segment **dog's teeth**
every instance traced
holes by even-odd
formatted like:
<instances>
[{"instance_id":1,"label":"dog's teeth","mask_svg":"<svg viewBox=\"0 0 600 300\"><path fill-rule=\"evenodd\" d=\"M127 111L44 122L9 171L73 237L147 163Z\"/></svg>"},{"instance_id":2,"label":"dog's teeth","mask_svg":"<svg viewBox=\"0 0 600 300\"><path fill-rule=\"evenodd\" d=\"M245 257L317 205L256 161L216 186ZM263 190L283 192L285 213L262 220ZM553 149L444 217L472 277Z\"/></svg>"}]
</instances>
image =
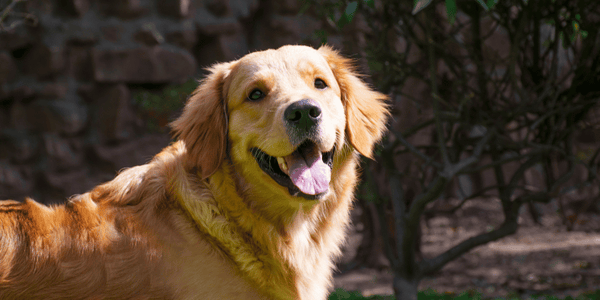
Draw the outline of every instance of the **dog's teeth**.
<instances>
[{"instance_id":1,"label":"dog's teeth","mask_svg":"<svg viewBox=\"0 0 600 300\"><path fill-rule=\"evenodd\" d=\"M288 167L286 161L285 163L285 159L281 157L277 157L277 161L281 170L285 173L288 174Z\"/></svg>"}]
</instances>

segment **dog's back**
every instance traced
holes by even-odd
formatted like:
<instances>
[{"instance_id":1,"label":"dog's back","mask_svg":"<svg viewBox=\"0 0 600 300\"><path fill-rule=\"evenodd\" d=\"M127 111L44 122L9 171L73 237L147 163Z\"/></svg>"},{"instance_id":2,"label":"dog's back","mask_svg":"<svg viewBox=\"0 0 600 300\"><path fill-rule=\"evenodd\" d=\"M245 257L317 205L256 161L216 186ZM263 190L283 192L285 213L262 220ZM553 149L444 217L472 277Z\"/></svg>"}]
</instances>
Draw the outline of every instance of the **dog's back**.
<instances>
[{"instance_id":1,"label":"dog's back","mask_svg":"<svg viewBox=\"0 0 600 300\"><path fill-rule=\"evenodd\" d=\"M154 241L147 235L143 223L139 222L135 206L114 207L113 203L92 200L93 192L73 197L67 204L49 207L28 199L24 202L8 201L0 201L0 299L48 298L49 296L57 298L126 298L152 296L167 297L170 295L148 288L156 285L152 274L156 274L160 254ZM145 171L145 167L136 167L125 172L120 176L127 176Z\"/></svg>"},{"instance_id":2,"label":"dog's back","mask_svg":"<svg viewBox=\"0 0 600 300\"><path fill-rule=\"evenodd\" d=\"M167 178L177 182L175 170L181 167L182 145L176 144L165 149L149 164L128 169L111 181L97 187L90 192L73 197L66 204L49 207L28 199L24 202L10 201L0 201L0 299L191 299L256 299L265 298L240 277L229 261L213 248L210 242L197 234L197 230L185 215L169 199Z\"/></svg>"}]
</instances>

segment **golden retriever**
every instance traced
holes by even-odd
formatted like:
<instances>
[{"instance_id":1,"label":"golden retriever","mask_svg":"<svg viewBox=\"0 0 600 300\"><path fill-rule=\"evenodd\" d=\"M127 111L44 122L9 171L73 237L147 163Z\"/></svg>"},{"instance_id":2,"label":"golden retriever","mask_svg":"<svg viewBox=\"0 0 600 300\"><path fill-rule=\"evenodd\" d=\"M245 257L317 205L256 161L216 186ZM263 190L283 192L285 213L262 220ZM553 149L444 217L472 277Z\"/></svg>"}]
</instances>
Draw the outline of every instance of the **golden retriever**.
<instances>
[{"instance_id":1,"label":"golden retriever","mask_svg":"<svg viewBox=\"0 0 600 300\"><path fill-rule=\"evenodd\" d=\"M0 299L303 299L308 300L325 299L331 286L333 261L340 253L357 178L358 153L371 158L373 146L382 137L387 117L386 96L370 89L355 73L350 61L328 47L285 46L278 49L251 53L236 61L215 65L187 102L181 116L170 125L178 140L154 157L150 163L124 170L114 180L98 186L88 193L72 197L66 204L48 207L32 200L0 202Z\"/></svg>"}]
</instances>

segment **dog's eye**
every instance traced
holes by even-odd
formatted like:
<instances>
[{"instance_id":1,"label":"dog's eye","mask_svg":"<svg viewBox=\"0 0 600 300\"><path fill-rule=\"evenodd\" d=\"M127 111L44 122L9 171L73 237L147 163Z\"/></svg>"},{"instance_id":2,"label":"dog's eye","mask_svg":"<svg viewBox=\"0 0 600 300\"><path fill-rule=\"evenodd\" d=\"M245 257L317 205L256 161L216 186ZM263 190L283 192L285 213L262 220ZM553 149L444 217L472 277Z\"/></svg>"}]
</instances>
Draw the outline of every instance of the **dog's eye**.
<instances>
[{"instance_id":1,"label":"dog's eye","mask_svg":"<svg viewBox=\"0 0 600 300\"><path fill-rule=\"evenodd\" d=\"M256 101L260 100L265 97L265 95L262 91L258 89L255 89L251 91L247 98L251 101Z\"/></svg>"},{"instance_id":2,"label":"dog's eye","mask_svg":"<svg viewBox=\"0 0 600 300\"><path fill-rule=\"evenodd\" d=\"M323 89L327 88L327 84L321 79L317 78L314 83L315 88L319 89Z\"/></svg>"}]
</instances>

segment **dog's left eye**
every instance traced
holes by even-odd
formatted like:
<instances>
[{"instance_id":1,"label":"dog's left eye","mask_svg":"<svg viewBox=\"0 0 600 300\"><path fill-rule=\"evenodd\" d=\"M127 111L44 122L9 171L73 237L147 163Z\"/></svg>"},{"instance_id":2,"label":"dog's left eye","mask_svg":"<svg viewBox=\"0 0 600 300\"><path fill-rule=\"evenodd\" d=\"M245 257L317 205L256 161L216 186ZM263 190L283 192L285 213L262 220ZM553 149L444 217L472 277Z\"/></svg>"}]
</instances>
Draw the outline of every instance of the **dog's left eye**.
<instances>
[{"instance_id":1,"label":"dog's left eye","mask_svg":"<svg viewBox=\"0 0 600 300\"><path fill-rule=\"evenodd\" d=\"M315 88L319 89L323 89L327 88L327 84L321 79L317 78L314 83Z\"/></svg>"},{"instance_id":2,"label":"dog's left eye","mask_svg":"<svg viewBox=\"0 0 600 300\"><path fill-rule=\"evenodd\" d=\"M265 97L265 95L262 91L258 89L255 89L251 91L247 98L251 101L256 101L260 100Z\"/></svg>"}]
</instances>

